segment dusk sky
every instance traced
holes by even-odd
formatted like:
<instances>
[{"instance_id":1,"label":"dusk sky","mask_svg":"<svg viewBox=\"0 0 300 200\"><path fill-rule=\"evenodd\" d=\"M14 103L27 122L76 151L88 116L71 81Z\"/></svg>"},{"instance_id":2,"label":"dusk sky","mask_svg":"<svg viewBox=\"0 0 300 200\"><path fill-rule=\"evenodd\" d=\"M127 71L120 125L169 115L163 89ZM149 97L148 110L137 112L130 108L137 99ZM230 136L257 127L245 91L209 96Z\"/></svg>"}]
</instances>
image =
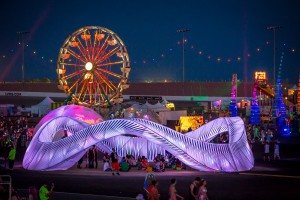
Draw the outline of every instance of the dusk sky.
<instances>
[{"instance_id":1,"label":"dusk sky","mask_svg":"<svg viewBox=\"0 0 300 200\"><path fill-rule=\"evenodd\" d=\"M280 63L281 56L284 52L282 63L282 78L296 84L300 73L300 1L294 0L234 0L230 1L202 0L166 1L160 0L140 0L80 1L76 0L68 1L30 1L12 0L2 2L0 8L0 23L1 27L0 36L0 81L10 81L21 80L21 62L22 54L20 42L21 37L15 33L22 30L31 32L25 36L25 62L25 79L40 78L47 77L54 81L56 80L56 63L59 50L66 38L73 32L82 27L91 25L105 27L115 32L124 42L128 51L132 68L129 80L133 82L142 81L160 81L164 80L173 81L182 81L182 50L181 46L182 34L175 32L179 29L186 28L192 30L186 34L185 69L185 81L212 81L231 80L232 74L237 72L239 80L253 80L255 70L266 71L269 78L273 80L273 31L267 30L268 26L281 25L283 28L276 31L277 51L277 67Z\"/></svg>"}]
</instances>

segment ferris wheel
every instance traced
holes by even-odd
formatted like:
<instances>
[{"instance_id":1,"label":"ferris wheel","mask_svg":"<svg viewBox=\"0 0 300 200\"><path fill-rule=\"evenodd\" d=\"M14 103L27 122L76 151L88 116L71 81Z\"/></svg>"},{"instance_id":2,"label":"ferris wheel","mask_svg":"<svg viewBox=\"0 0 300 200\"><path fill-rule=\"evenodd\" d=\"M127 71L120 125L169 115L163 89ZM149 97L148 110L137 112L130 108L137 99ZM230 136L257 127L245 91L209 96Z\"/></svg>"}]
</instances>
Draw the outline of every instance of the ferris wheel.
<instances>
[{"instance_id":1,"label":"ferris wheel","mask_svg":"<svg viewBox=\"0 0 300 200\"><path fill-rule=\"evenodd\" d=\"M91 107L100 106L107 106L114 102L122 102L122 91L130 86L127 83L130 70L130 64L127 50L122 40L112 31L106 28L95 26L86 26L72 33L64 42L59 52L57 63L58 87L63 90L68 95L72 98L72 102L77 104Z\"/></svg>"}]
</instances>

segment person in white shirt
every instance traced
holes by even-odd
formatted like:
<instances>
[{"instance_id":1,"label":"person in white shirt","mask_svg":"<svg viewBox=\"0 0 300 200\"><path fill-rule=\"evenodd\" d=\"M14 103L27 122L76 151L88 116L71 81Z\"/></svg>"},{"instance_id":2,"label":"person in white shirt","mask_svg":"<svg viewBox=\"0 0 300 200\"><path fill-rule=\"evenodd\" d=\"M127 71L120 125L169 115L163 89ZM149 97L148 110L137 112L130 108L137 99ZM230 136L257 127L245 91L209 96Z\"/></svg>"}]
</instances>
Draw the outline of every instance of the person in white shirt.
<instances>
[{"instance_id":1,"label":"person in white shirt","mask_svg":"<svg viewBox=\"0 0 300 200\"><path fill-rule=\"evenodd\" d=\"M103 171L112 171L111 167L110 166L109 162L104 162L103 169Z\"/></svg>"},{"instance_id":2,"label":"person in white shirt","mask_svg":"<svg viewBox=\"0 0 300 200\"><path fill-rule=\"evenodd\" d=\"M270 154L269 156L270 151L268 150L270 150L270 146L268 141L266 141L264 145L264 158L263 158L265 162L267 158L270 163Z\"/></svg>"}]
</instances>

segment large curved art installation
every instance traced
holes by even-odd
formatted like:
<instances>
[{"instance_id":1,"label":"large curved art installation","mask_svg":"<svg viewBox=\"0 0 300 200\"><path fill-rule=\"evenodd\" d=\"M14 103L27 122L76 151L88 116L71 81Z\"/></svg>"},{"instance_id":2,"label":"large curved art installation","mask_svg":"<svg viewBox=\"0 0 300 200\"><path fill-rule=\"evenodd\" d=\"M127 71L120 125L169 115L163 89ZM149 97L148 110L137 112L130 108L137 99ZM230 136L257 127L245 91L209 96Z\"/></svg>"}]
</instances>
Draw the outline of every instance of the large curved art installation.
<instances>
[{"instance_id":1,"label":"large curved art installation","mask_svg":"<svg viewBox=\"0 0 300 200\"><path fill-rule=\"evenodd\" d=\"M250 170L254 165L253 155L247 141L243 122L241 118L237 117L218 118L187 134L182 134L159 124L143 119L134 118L130 119L116 119L105 121L100 120L100 116L86 108L82 110L81 106L63 106L51 112L43 118L35 131L35 134L25 154L23 162L23 168L30 170L65 170L73 166L87 151L91 146L95 145L101 151L110 153L113 146L117 149L118 154L122 156L129 152L134 156L143 155L147 157L151 160L159 153L163 154L167 151L174 155L185 164L195 169L203 171L220 171L229 172ZM217 135L228 131L229 142L219 144L210 142ZM71 118L65 110L75 110L80 110L82 115L88 118L92 116L96 119L88 120L73 114ZM62 137L67 132L69 137Z\"/></svg>"}]
</instances>

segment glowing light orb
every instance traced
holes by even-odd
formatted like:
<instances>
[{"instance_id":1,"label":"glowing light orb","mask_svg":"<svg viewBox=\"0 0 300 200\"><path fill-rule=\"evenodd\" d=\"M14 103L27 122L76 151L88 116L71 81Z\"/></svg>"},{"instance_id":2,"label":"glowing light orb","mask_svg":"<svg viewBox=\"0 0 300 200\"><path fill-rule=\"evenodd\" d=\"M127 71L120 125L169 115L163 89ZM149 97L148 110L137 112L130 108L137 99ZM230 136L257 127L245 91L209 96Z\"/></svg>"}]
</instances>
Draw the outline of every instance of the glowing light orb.
<instances>
[{"instance_id":1,"label":"glowing light orb","mask_svg":"<svg viewBox=\"0 0 300 200\"><path fill-rule=\"evenodd\" d=\"M85 69L89 71L93 68L93 64L91 62L87 62L85 65Z\"/></svg>"}]
</instances>

